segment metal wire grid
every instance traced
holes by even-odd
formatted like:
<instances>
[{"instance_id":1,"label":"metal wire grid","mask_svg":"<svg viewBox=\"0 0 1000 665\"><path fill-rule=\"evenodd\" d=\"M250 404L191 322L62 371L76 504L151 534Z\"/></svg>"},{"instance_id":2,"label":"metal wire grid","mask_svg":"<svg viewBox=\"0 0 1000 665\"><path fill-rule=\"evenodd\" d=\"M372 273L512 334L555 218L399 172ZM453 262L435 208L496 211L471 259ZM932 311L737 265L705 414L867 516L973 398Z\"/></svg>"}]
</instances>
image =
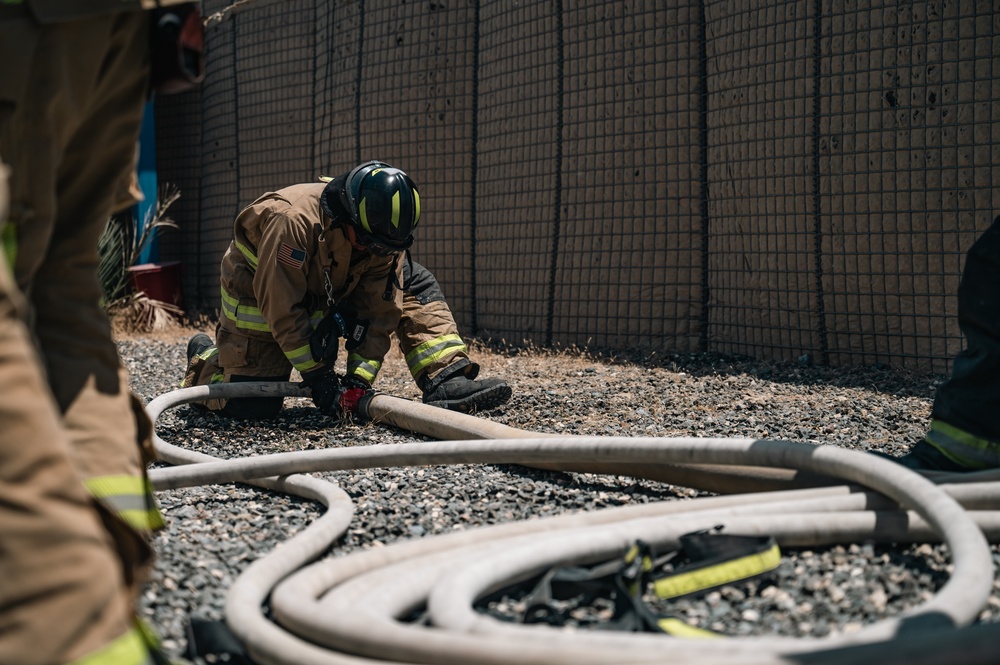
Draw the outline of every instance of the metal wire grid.
<instances>
[{"instance_id":1,"label":"metal wire grid","mask_svg":"<svg viewBox=\"0 0 1000 665\"><path fill-rule=\"evenodd\" d=\"M953 311L962 255L997 207L993 192L995 22L988 8L973 2L861 5L819 2L723 3L543 3L471 2L455 7L434 3L300 1L246 11L209 33L210 76L201 92L198 246L203 257L229 236L237 206L268 189L323 172L332 176L361 159L379 157L409 170L421 191L425 210L414 255L438 274L464 332L510 342L676 351L708 350L792 360L802 356L835 365L883 362L943 371L961 344ZM192 169L191 162L160 148L161 178ZM168 117L158 125L168 144L179 125Z\"/></svg>"},{"instance_id":2,"label":"metal wire grid","mask_svg":"<svg viewBox=\"0 0 1000 665\"><path fill-rule=\"evenodd\" d=\"M921 367L929 357L935 370L942 370L962 345L955 327L958 284L964 253L999 208L993 170L999 156L993 138L997 125L995 66L997 22L987 2L859 3L848 10L833 12L834 3L824 3L821 25L822 68L818 82L821 102L819 117L823 237L824 285L831 364L886 362Z\"/></svg>"}]
</instances>

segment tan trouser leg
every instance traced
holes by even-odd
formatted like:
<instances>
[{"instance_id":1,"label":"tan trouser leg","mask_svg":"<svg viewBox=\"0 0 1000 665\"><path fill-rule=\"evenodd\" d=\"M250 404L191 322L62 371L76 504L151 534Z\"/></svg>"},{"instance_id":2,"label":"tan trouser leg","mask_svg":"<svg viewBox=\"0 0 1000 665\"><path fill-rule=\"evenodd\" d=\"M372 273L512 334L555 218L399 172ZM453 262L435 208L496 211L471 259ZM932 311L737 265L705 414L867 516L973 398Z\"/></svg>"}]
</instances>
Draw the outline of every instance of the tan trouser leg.
<instances>
[{"instance_id":1,"label":"tan trouser leg","mask_svg":"<svg viewBox=\"0 0 1000 665\"><path fill-rule=\"evenodd\" d=\"M229 330L220 324L216 330L217 346L193 358L182 383L183 387L232 382L236 380L287 381L291 373L291 366L278 344L272 340L257 339ZM242 398L243 408L237 407L236 401L227 409L230 400L218 399L208 400L199 404L212 411L224 411L230 415L238 417L246 417L255 410L253 405L258 405L263 416L271 415L273 411L280 410L284 399L269 397Z\"/></svg>"},{"instance_id":2,"label":"tan trouser leg","mask_svg":"<svg viewBox=\"0 0 1000 665\"><path fill-rule=\"evenodd\" d=\"M451 311L446 302L442 300L429 302L425 304L420 302L410 294L404 291L402 302L402 314L396 333L400 347L414 380L419 382L422 377L432 378L445 368L462 359L468 359L467 348L458 333L458 328Z\"/></svg>"},{"instance_id":3,"label":"tan trouser leg","mask_svg":"<svg viewBox=\"0 0 1000 665\"><path fill-rule=\"evenodd\" d=\"M0 253L0 540L0 662L24 665L48 665L68 662L98 649L120 637L132 627L131 594L122 584L121 569L112 545L70 460L70 444L60 425L59 414L40 373L37 355L15 310L17 294L13 291L6 262Z\"/></svg>"},{"instance_id":4,"label":"tan trouser leg","mask_svg":"<svg viewBox=\"0 0 1000 665\"><path fill-rule=\"evenodd\" d=\"M0 79L10 67L28 67L29 83L14 103L12 115L0 125L0 143L11 166L11 219L16 228L17 248L14 275L30 302L29 320L70 442L74 462L91 491L136 529L159 525L152 494L144 488L145 466L138 442L149 429L148 418L136 411L105 314L99 305L97 240L108 218L120 183L132 166L148 83L148 15L129 13L42 27L32 56L0 64ZM140 583L151 562L151 552L139 534L115 523L109 523L125 563L125 579ZM12 27L0 21L0 41L6 38Z\"/></svg>"}]
</instances>

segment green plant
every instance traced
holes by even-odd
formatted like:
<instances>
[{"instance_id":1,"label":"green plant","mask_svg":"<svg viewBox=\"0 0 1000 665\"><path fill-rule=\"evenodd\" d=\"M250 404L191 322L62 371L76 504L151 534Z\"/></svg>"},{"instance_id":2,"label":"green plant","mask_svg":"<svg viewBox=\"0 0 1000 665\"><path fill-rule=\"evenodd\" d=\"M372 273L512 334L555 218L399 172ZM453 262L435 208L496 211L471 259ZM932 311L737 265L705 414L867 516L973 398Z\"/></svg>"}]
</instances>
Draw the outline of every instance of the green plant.
<instances>
[{"instance_id":1,"label":"green plant","mask_svg":"<svg viewBox=\"0 0 1000 665\"><path fill-rule=\"evenodd\" d=\"M103 295L102 305L114 323L119 327L132 332L159 330L169 326L182 312L174 305L149 298L145 293L132 291L129 269L137 263L142 253L163 228L177 228L177 224L166 215L167 209L180 197L179 190L174 186L168 185L162 189L155 206L150 207L140 231L134 217L110 217L98 241L99 259L99 277Z\"/></svg>"}]
</instances>

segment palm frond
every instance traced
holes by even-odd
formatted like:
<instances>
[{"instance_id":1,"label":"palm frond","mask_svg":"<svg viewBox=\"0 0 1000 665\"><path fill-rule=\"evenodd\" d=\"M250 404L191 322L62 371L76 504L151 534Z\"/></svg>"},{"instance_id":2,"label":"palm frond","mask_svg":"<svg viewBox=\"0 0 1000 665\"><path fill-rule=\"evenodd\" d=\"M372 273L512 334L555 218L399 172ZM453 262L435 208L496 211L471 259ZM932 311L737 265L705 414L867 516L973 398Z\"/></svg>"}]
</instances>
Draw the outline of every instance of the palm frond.
<instances>
[{"instance_id":1,"label":"palm frond","mask_svg":"<svg viewBox=\"0 0 1000 665\"><path fill-rule=\"evenodd\" d=\"M138 263L142 254L161 230L165 228L179 228L174 220L166 216L167 209L181 196L176 186L168 185L163 188L156 203L147 213L140 230L133 217L131 229L119 218L112 217L108 221L98 241L99 259L98 271L103 295L103 305L116 329L131 332L145 332L161 330L174 325L183 312L174 305L152 299L142 292L131 293L130 268Z\"/></svg>"}]
</instances>

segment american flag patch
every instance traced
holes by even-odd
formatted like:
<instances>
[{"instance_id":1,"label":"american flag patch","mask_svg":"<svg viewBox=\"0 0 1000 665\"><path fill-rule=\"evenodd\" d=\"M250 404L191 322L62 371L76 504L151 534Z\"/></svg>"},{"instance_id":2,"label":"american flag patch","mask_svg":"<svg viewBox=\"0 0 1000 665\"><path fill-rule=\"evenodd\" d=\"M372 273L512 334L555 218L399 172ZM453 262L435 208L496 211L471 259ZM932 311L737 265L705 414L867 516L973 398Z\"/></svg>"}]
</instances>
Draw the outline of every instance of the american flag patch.
<instances>
[{"instance_id":1,"label":"american flag patch","mask_svg":"<svg viewBox=\"0 0 1000 665\"><path fill-rule=\"evenodd\" d=\"M277 253L277 261L296 269L301 268L306 258L305 251L291 246L285 243L281 243Z\"/></svg>"}]
</instances>

